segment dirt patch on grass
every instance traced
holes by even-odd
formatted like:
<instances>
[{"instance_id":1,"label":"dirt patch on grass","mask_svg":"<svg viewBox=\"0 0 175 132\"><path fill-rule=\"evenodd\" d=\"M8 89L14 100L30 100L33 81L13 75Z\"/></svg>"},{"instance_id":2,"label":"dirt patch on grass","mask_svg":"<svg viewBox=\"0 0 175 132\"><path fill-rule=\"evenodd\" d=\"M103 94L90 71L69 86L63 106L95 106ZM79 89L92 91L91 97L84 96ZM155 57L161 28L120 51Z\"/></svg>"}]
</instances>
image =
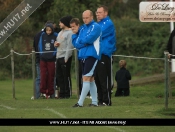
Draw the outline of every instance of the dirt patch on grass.
<instances>
[{"instance_id":1,"label":"dirt patch on grass","mask_svg":"<svg viewBox=\"0 0 175 132\"><path fill-rule=\"evenodd\" d=\"M130 84L131 86L136 85L140 85L152 83L159 82L161 82L165 80L165 75L163 74L157 74L159 75L155 75L148 77L144 77L139 79L133 80L130 81ZM171 79L175 79L175 73L170 73L170 77Z\"/></svg>"},{"instance_id":2,"label":"dirt patch on grass","mask_svg":"<svg viewBox=\"0 0 175 132\"><path fill-rule=\"evenodd\" d=\"M175 116L175 113L162 113L163 115L170 116Z\"/></svg>"}]
</instances>

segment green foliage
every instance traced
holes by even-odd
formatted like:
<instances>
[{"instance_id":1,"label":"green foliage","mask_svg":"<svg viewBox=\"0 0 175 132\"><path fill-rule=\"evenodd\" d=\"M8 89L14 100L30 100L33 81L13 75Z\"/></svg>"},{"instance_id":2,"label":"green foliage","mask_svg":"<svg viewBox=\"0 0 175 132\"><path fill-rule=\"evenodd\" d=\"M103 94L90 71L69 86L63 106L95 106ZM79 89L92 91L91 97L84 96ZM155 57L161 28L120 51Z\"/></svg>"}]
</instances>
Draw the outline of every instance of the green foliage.
<instances>
[{"instance_id":1,"label":"green foliage","mask_svg":"<svg viewBox=\"0 0 175 132\"><path fill-rule=\"evenodd\" d=\"M23 54L27 54L31 53L32 49L33 37L43 28L44 24L47 20L52 20L58 24L60 18L66 15L71 15L80 19L80 20L83 25L82 16L82 11L89 9L94 12L94 20L95 18L95 11L99 5L105 5L109 7L109 16L113 21L116 28L117 34L117 51L114 53L120 55L143 57L160 58L164 57L163 53L166 48L166 45L170 34L169 23L161 22L163 23L147 22L149 23L139 21L139 1L133 1L129 0L125 3L121 1L113 0L50 0L46 0L23 24L0 46L0 58L4 57L10 53L10 49L13 48L17 52ZM131 72L133 76L138 75L142 76L146 76L157 73L162 73L164 69L162 60L149 60L132 58L118 57L114 57L114 73L118 68L118 62L121 58L127 60L127 67ZM15 77L32 77L31 67L31 56L23 56L15 55ZM0 20L3 20L22 0L11 1L13 0L7 0L2 2L4 5L0 6L2 7L2 11L0 14ZM7 76L11 77L11 71L10 56L9 58L0 61L0 66L2 70L0 72L0 79L4 79L6 75ZM74 77L75 66L74 59L73 57L72 64L72 74Z\"/></svg>"},{"instance_id":2,"label":"green foliage","mask_svg":"<svg viewBox=\"0 0 175 132\"><path fill-rule=\"evenodd\" d=\"M115 22L114 22L116 27L117 33L117 50L115 54L140 57L160 58L164 58L164 54L163 53L166 48L166 46L169 36L169 23L143 23L136 19L131 19L127 17L123 17L123 18ZM115 63L119 64L118 63L119 59L123 59L127 60L127 68L131 71L132 75L139 75L146 76L157 73L163 73L164 69L164 61L162 60L150 60L131 58L133 59L121 58L116 58L115 56ZM114 67L116 66L115 64Z\"/></svg>"},{"instance_id":3,"label":"green foliage","mask_svg":"<svg viewBox=\"0 0 175 132\"><path fill-rule=\"evenodd\" d=\"M67 0L64 1L60 0L54 0L54 3L53 1L52 7L50 11L47 15L48 19L50 19L56 22L57 23L59 23L59 19L64 16L69 15L74 16L72 17L76 17L80 19L81 22L82 20L82 12L88 9L92 10L94 13L96 10L96 8L99 2L99 0L71 0L71 2Z\"/></svg>"},{"instance_id":4,"label":"green foliage","mask_svg":"<svg viewBox=\"0 0 175 132\"><path fill-rule=\"evenodd\" d=\"M114 24L118 25L116 26L117 32L117 47L119 47L117 52L120 53L122 53L126 55L133 55L153 57L163 57L163 53L162 50L164 50L166 46L168 39L169 35L169 25L166 23L142 23L139 21L135 19L136 20L130 20L129 24L128 22L129 20L128 18L124 18L120 20L119 20Z\"/></svg>"},{"instance_id":5,"label":"green foliage","mask_svg":"<svg viewBox=\"0 0 175 132\"><path fill-rule=\"evenodd\" d=\"M23 56L15 55L14 58L15 59L14 62L15 78L30 78L32 75L32 61L31 56Z\"/></svg>"},{"instance_id":6,"label":"green foliage","mask_svg":"<svg viewBox=\"0 0 175 132\"><path fill-rule=\"evenodd\" d=\"M1 11L0 16L0 22L1 22L15 9L17 5L21 3L23 1L21 0L2 0L4 1L1 0L0 3L0 7Z\"/></svg>"}]
</instances>

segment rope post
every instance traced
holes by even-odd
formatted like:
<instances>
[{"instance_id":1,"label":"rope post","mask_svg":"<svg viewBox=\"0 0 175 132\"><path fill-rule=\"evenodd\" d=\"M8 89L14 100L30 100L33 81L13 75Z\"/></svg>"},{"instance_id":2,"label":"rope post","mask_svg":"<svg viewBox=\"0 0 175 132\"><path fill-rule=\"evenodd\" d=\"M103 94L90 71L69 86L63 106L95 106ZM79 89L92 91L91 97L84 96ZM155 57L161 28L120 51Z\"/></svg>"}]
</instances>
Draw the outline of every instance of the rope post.
<instances>
[{"instance_id":1,"label":"rope post","mask_svg":"<svg viewBox=\"0 0 175 132\"><path fill-rule=\"evenodd\" d=\"M14 51L12 47L10 53L11 51L11 63L12 77L12 89L13 95L13 99L17 99L15 97L15 86L14 73Z\"/></svg>"},{"instance_id":2,"label":"rope post","mask_svg":"<svg viewBox=\"0 0 175 132\"><path fill-rule=\"evenodd\" d=\"M32 53L32 72L33 78L32 76L33 80L33 95L34 99L36 99L36 95L35 92L36 94L36 90L35 86L36 88L35 83L35 52L33 48Z\"/></svg>"},{"instance_id":3,"label":"rope post","mask_svg":"<svg viewBox=\"0 0 175 132\"><path fill-rule=\"evenodd\" d=\"M169 68L168 55L169 53L166 51L164 51L165 59L165 64L164 62L165 66L165 109L168 109L168 88L169 84L168 86L169 83L169 79L168 81L169 77Z\"/></svg>"},{"instance_id":4,"label":"rope post","mask_svg":"<svg viewBox=\"0 0 175 132\"><path fill-rule=\"evenodd\" d=\"M170 63L168 61L168 87L169 97L171 100L172 96L172 92L171 81L171 77L169 69L169 65Z\"/></svg>"},{"instance_id":5,"label":"rope post","mask_svg":"<svg viewBox=\"0 0 175 132\"><path fill-rule=\"evenodd\" d=\"M77 55L78 57L77 53L77 49L74 50L75 56L75 72L76 80L77 92L77 96L79 99L79 75L78 68L79 70L78 59Z\"/></svg>"}]
</instances>

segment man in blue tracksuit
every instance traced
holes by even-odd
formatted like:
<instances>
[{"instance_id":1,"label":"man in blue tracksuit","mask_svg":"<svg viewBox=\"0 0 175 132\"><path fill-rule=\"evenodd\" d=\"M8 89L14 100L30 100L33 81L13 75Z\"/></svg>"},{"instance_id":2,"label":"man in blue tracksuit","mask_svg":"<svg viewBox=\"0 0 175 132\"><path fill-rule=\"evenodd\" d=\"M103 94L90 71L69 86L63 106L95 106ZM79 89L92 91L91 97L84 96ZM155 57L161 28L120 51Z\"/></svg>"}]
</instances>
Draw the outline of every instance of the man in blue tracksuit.
<instances>
[{"instance_id":1,"label":"man in blue tracksuit","mask_svg":"<svg viewBox=\"0 0 175 132\"><path fill-rule=\"evenodd\" d=\"M97 87L98 93L98 97L99 105L102 106L111 106L112 102L111 101L111 87L112 89L111 82L111 59L112 55L116 50L116 33L114 25L108 15L108 8L105 6L101 6L97 8L96 14L98 23L100 26L102 30L102 54L101 59L102 60L98 61L96 73L95 80Z\"/></svg>"},{"instance_id":2,"label":"man in blue tracksuit","mask_svg":"<svg viewBox=\"0 0 175 132\"><path fill-rule=\"evenodd\" d=\"M78 85L79 89L78 91L79 97L81 95L82 87L82 81L83 83L82 78L82 72L81 59L78 59L78 68L79 66L78 71ZM80 20L77 18L72 18L72 20L70 22L71 28L73 32L73 33L78 34L79 30L81 30L80 24ZM90 92L88 92L88 94L86 98L90 96ZM77 58L78 56L78 49L77 51Z\"/></svg>"},{"instance_id":3,"label":"man in blue tracksuit","mask_svg":"<svg viewBox=\"0 0 175 132\"><path fill-rule=\"evenodd\" d=\"M85 12L84 10L82 17L83 17L84 25L80 28L79 32L76 33L72 35L72 42L75 48L77 48L79 51L78 58L81 59L82 69L83 81L83 85L81 93L79 100L73 107L82 107L83 105L84 100L86 97L90 89L90 93L92 97L92 103L88 106L98 106L97 94L97 90L96 85L94 81L94 71L96 67L97 63L97 62L101 57L101 49L100 51L101 43L101 29L99 25L93 20L93 15L92 11L88 10L86 10Z\"/></svg>"}]
</instances>

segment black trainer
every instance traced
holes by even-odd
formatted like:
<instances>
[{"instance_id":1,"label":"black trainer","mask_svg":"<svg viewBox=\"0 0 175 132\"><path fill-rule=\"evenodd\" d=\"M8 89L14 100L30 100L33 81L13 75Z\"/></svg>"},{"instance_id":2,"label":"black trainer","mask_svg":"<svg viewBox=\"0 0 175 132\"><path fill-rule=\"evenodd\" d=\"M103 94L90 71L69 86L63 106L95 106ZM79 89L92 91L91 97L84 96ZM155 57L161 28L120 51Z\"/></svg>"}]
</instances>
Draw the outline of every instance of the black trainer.
<instances>
[{"instance_id":1,"label":"black trainer","mask_svg":"<svg viewBox=\"0 0 175 132\"><path fill-rule=\"evenodd\" d=\"M90 107L98 107L98 105L92 104L87 105Z\"/></svg>"},{"instance_id":2,"label":"black trainer","mask_svg":"<svg viewBox=\"0 0 175 132\"><path fill-rule=\"evenodd\" d=\"M73 106L71 107L83 107L81 106L77 103Z\"/></svg>"}]
</instances>

